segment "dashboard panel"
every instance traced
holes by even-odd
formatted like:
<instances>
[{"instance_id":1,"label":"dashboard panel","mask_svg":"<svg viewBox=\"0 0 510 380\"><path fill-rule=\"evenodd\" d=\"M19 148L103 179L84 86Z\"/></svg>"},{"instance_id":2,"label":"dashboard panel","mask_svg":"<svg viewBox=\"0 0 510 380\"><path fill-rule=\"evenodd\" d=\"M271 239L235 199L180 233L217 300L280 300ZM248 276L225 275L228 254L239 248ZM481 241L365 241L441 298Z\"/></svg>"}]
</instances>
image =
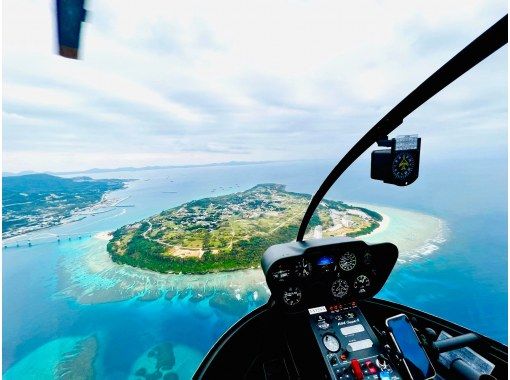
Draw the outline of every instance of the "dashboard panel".
<instances>
[{"instance_id":1,"label":"dashboard panel","mask_svg":"<svg viewBox=\"0 0 510 380\"><path fill-rule=\"evenodd\" d=\"M395 264L398 257L398 249L391 243L374 244L370 245L362 241L349 238L330 238L332 239L311 240L304 242L294 242L272 246L264 254L262 261L262 267L266 277L266 281L276 301L290 310L297 310L322 304L341 303L359 300L372 297L382 288Z\"/></svg>"}]
</instances>

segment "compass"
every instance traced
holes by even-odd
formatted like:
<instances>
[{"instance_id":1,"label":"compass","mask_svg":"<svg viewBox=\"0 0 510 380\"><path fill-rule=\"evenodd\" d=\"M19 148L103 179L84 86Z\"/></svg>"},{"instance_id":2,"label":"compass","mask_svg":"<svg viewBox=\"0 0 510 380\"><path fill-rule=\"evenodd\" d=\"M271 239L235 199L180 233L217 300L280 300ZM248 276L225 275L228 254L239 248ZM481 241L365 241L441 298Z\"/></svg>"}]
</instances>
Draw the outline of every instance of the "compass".
<instances>
[{"instance_id":1,"label":"compass","mask_svg":"<svg viewBox=\"0 0 510 380\"><path fill-rule=\"evenodd\" d=\"M376 141L379 146L385 147L385 149L379 149L372 152L371 163L371 178L399 186L407 186L411 184L418 178L421 144L421 139L416 135L405 135L391 139L387 139Z\"/></svg>"},{"instance_id":2,"label":"compass","mask_svg":"<svg viewBox=\"0 0 510 380\"><path fill-rule=\"evenodd\" d=\"M412 154L408 152L398 152L393 159L392 164L391 170L392 174L396 180L403 181L407 180L413 172L415 167L415 162L414 158Z\"/></svg>"}]
</instances>

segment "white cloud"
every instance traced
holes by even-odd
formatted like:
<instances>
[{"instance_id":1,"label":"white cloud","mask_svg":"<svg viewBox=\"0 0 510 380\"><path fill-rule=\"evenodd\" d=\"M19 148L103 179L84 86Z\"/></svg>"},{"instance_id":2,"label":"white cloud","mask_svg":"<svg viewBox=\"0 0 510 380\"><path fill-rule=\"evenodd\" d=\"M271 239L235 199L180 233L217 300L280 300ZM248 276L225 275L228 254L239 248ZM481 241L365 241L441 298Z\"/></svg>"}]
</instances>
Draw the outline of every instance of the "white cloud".
<instances>
[{"instance_id":1,"label":"white cloud","mask_svg":"<svg viewBox=\"0 0 510 380\"><path fill-rule=\"evenodd\" d=\"M48 0L7 0L4 4L4 170L68 170L101 167L210 162L226 160L285 159L338 156L398 101L458 51L507 12L505 1L406 2L402 1L270 1L254 2L218 1L205 3L197 0L174 2L159 0L144 2L120 0L88 0L89 20L82 32L82 61L66 60L54 54L53 2ZM477 129L484 138L474 139L488 144L506 134L507 56L506 47L419 110L405 127L423 134L441 150L441 142L462 134L467 125L473 129L464 142L469 146Z\"/></svg>"}]
</instances>

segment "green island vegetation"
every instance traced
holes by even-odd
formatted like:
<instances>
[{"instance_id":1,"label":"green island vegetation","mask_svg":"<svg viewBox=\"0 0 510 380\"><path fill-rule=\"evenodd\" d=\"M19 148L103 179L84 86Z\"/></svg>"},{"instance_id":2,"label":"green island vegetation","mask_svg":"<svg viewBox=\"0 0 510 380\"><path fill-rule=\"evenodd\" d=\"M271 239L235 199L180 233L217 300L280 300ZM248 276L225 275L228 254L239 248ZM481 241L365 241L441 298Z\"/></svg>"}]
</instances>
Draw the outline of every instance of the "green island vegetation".
<instances>
[{"instance_id":1,"label":"green island vegetation","mask_svg":"<svg viewBox=\"0 0 510 380\"><path fill-rule=\"evenodd\" d=\"M245 269L259 266L262 253L271 245L294 240L303 214L309 202L310 195L285 191L285 185L273 184L259 184L249 190L232 194L195 200L165 211L136 223L124 226L114 232L107 248L114 262L138 267L164 273L175 273L194 274ZM378 213L364 208L351 206L339 201L323 200L311 221L309 235L313 235L318 229L322 229L322 236L359 236L369 233L378 227L382 217Z\"/></svg>"},{"instance_id":2,"label":"green island vegetation","mask_svg":"<svg viewBox=\"0 0 510 380\"><path fill-rule=\"evenodd\" d=\"M64 178L47 174L29 174L31 175L7 176L2 177L3 184L2 193L3 198L2 233L3 238L9 237L62 223L66 219L74 216L79 212L100 202L104 203L104 196L106 192L124 188L126 180L114 179L105 179L95 180L89 177Z\"/></svg>"}]
</instances>

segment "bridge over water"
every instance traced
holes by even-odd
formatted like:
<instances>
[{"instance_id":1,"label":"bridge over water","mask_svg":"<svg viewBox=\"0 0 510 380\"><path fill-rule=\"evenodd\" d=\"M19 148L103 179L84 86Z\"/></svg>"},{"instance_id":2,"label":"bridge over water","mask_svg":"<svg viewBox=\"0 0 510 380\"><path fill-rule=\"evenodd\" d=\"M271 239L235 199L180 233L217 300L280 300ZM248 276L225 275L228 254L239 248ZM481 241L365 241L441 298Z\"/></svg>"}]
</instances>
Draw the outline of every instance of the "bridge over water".
<instances>
[{"instance_id":1,"label":"bridge over water","mask_svg":"<svg viewBox=\"0 0 510 380\"><path fill-rule=\"evenodd\" d=\"M98 233L105 232L103 231L91 231L87 232L84 232L68 234L62 234L62 235L50 233L46 233L38 235L28 237L24 235L18 237L14 237L4 240L3 245L3 249L11 249L31 247L41 245L41 244L58 243L69 241L75 241L90 238Z\"/></svg>"}]
</instances>

